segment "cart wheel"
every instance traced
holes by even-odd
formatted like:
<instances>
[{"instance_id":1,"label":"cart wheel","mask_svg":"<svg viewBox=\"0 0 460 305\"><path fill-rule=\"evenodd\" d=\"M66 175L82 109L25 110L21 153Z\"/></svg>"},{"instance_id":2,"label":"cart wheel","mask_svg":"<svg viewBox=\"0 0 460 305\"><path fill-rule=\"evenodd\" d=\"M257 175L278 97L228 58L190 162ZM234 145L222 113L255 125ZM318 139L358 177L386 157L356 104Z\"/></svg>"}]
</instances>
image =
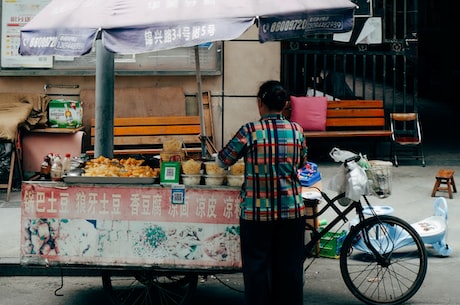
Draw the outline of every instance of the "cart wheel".
<instances>
[{"instance_id":1,"label":"cart wheel","mask_svg":"<svg viewBox=\"0 0 460 305\"><path fill-rule=\"evenodd\" d=\"M187 305L193 296L197 287L198 275L194 274L181 274L159 273L151 270L133 271L120 271L104 270L102 273L102 281L104 290L106 291L113 305L123 305L127 304L134 305L149 305L153 304L164 305Z\"/></svg>"}]
</instances>

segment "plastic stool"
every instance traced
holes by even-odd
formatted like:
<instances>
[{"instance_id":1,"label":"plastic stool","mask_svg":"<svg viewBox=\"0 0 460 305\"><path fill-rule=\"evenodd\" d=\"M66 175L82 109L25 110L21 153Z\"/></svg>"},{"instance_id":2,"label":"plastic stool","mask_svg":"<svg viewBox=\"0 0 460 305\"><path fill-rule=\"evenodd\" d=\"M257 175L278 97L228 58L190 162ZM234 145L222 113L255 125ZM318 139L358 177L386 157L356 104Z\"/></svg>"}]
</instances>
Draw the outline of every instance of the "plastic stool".
<instances>
[{"instance_id":1,"label":"plastic stool","mask_svg":"<svg viewBox=\"0 0 460 305\"><path fill-rule=\"evenodd\" d=\"M436 180L433 188L431 196L435 197L437 192L440 191L447 191L449 195L449 198L452 199L453 197L453 192L457 193L457 191L454 179L454 170L448 169L440 169L437 174L436 176ZM442 185L447 185L445 186L440 186Z\"/></svg>"}]
</instances>

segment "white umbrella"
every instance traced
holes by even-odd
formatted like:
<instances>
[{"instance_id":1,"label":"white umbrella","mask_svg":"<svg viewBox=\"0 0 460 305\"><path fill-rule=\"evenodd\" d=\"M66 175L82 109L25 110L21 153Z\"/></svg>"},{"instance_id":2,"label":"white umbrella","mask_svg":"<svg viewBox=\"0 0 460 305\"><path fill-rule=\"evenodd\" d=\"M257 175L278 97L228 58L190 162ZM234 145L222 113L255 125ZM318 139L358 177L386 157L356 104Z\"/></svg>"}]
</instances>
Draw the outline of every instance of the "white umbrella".
<instances>
[{"instance_id":1,"label":"white umbrella","mask_svg":"<svg viewBox=\"0 0 460 305\"><path fill-rule=\"evenodd\" d=\"M79 56L89 53L95 44L96 48L96 123L95 154L109 156L113 154L113 140L113 103L114 53L133 54L183 47L197 46L201 43L233 39L238 37L256 22L259 28L259 40L263 42L271 40L295 39L316 33L337 33L351 31L353 24L353 16L356 5L348 0L234 0L230 1L216 0L53 0L27 24L21 29L20 55L50 55ZM203 158L206 152L203 111L200 107L202 127ZM201 80L198 59L197 64L198 96L201 100Z\"/></svg>"}]
</instances>

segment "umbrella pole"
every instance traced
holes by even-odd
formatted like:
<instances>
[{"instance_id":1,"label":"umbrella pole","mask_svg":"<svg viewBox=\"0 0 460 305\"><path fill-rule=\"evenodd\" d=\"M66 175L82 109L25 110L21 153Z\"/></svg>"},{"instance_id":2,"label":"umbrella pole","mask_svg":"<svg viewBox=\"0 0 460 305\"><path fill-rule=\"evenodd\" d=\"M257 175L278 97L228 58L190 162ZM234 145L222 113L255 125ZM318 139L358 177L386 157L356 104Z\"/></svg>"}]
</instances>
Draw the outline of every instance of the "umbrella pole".
<instances>
[{"instance_id":1,"label":"umbrella pole","mask_svg":"<svg viewBox=\"0 0 460 305\"><path fill-rule=\"evenodd\" d=\"M194 48L195 52L196 73L196 77L198 90L198 94L197 98L199 106L200 122L201 133L200 136L201 141L202 159L205 159L207 156L207 151L206 140L207 138L204 117L204 110L202 96L202 84L201 71L199 55L199 48L197 44Z\"/></svg>"},{"instance_id":2,"label":"umbrella pole","mask_svg":"<svg viewBox=\"0 0 460 305\"><path fill-rule=\"evenodd\" d=\"M113 128L114 124L114 54L105 49L100 38L95 41L96 49L96 73L95 124L95 142L94 146L95 152L95 157L102 156L109 158L113 158L113 138L114 132Z\"/></svg>"}]
</instances>

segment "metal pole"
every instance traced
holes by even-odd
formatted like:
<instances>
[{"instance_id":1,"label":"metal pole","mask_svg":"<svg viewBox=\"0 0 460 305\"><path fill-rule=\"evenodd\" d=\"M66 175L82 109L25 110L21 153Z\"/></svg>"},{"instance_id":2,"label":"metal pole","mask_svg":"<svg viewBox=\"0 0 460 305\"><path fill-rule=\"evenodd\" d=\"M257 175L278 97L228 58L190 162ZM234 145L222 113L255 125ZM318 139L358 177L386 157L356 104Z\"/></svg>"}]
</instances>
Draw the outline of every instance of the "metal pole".
<instances>
[{"instance_id":1,"label":"metal pole","mask_svg":"<svg viewBox=\"0 0 460 305\"><path fill-rule=\"evenodd\" d=\"M95 157L102 156L109 158L113 158L114 118L114 54L106 50L102 43L102 39L97 39L95 43L96 49L96 69L95 112L95 142L94 146L95 152Z\"/></svg>"},{"instance_id":2,"label":"metal pole","mask_svg":"<svg viewBox=\"0 0 460 305\"><path fill-rule=\"evenodd\" d=\"M202 157L204 160L207 156L207 151L206 142L207 138L205 125L204 114L204 110L202 96L202 84L201 73L199 53L199 48L197 44L194 48L195 50L196 75L196 76L198 91L198 96L197 96L200 118L200 125L201 135L200 134L201 141Z\"/></svg>"}]
</instances>

